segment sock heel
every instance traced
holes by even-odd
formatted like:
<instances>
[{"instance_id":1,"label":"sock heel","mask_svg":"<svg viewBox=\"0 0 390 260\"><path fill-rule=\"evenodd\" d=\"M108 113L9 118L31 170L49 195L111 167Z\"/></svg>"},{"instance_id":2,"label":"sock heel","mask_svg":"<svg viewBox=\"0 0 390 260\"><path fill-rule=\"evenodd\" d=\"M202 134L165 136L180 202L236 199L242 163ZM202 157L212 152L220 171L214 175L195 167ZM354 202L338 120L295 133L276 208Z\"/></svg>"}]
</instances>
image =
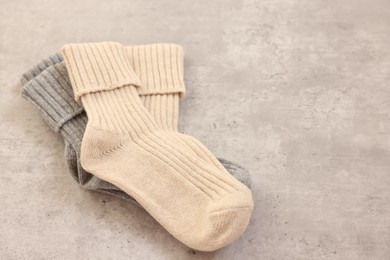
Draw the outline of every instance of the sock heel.
<instances>
[{"instance_id":1,"label":"sock heel","mask_svg":"<svg viewBox=\"0 0 390 260\"><path fill-rule=\"evenodd\" d=\"M100 163L105 161L101 159L104 157L105 159L111 156L115 156L115 153L119 152L124 146L124 140L127 138L119 134L112 133L96 128L91 125L87 125L87 126L81 146L81 153L80 160L81 164L86 171L94 172L95 169L98 168Z\"/></svg>"}]
</instances>

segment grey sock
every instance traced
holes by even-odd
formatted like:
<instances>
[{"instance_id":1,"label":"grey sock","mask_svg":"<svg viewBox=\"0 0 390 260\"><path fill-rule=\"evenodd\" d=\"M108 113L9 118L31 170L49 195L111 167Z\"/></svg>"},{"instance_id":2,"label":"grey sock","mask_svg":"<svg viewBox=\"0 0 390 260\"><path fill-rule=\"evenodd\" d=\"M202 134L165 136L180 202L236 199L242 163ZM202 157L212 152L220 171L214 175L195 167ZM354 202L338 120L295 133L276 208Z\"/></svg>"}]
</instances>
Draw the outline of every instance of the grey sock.
<instances>
[{"instance_id":1,"label":"grey sock","mask_svg":"<svg viewBox=\"0 0 390 260\"><path fill-rule=\"evenodd\" d=\"M82 139L88 119L81 104L76 102L74 98L72 89L65 66L60 55L57 54L39 63L31 70L23 75L22 80L25 84L22 91L22 95L36 106L45 120L54 131L61 133L65 141L65 156L69 171L79 184L86 189L98 191L111 194L135 203L135 200L115 186L83 170L80 164L80 151ZM250 176L247 170L239 165L224 159L219 159L222 164L234 177L250 188Z\"/></svg>"}]
</instances>

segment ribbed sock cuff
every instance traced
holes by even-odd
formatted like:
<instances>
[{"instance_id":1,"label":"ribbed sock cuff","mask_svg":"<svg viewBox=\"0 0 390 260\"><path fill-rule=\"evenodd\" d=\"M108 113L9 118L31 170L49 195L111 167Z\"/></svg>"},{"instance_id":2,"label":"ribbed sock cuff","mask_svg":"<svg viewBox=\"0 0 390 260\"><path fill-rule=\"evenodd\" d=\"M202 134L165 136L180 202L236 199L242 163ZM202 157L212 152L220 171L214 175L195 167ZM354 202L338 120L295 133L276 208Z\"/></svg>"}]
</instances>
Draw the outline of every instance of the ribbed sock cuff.
<instances>
[{"instance_id":1,"label":"ribbed sock cuff","mask_svg":"<svg viewBox=\"0 0 390 260\"><path fill-rule=\"evenodd\" d=\"M31 69L22 75L21 81L23 85L24 85L38 75L47 68L62 61L63 59L59 52L43 60L38 63Z\"/></svg>"},{"instance_id":2,"label":"ribbed sock cuff","mask_svg":"<svg viewBox=\"0 0 390 260\"><path fill-rule=\"evenodd\" d=\"M140 82L137 76L133 70L125 54L124 49L119 43L107 42L101 43L71 44L63 46L61 51L66 64L72 85L76 100L79 100L83 94L99 91L113 89L127 85L132 85L139 86Z\"/></svg>"},{"instance_id":3,"label":"ribbed sock cuff","mask_svg":"<svg viewBox=\"0 0 390 260\"><path fill-rule=\"evenodd\" d=\"M45 120L54 131L58 132L64 124L74 117L80 114L84 111L82 106L74 100L74 97L72 92L72 88L68 79L65 64L61 62L46 69L33 79L28 82L22 89L22 95L36 106Z\"/></svg>"},{"instance_id":4,"label":"ribbed sock cuff","mask_svg":"<svg viewBox=\"0 0 390 260\"><path fill-rule=\"evenodd\" d=\"M127 56L130 61L135 72L141 80L141 85L137 92L141 95L159 94L176 93L180 93L183 97L185 93L185 87L183 77L183 49L181 46L174 44L149 44L151 45L131 46L125 48Z\"/></svg>"}]
</instances>

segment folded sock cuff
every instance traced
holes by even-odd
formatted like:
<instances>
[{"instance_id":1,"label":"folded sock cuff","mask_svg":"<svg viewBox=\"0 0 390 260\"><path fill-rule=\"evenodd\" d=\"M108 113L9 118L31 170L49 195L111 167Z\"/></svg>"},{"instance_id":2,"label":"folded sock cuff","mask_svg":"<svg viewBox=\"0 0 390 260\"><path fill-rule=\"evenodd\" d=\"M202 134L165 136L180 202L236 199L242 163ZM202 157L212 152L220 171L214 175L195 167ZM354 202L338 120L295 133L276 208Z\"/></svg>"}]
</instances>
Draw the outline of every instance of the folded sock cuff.
<instances>
[{"instance_id":1,"label":"folded sock cuff","mask_svg":"<svg viewBox=\"0 0 390 260\"><path fill-rule=\"evenodd\" d=\"M140 86L140 81L128 61L123 47L119 43L107 42L102 43L70 44L64 46L61 50L70 78L76 100L79 100L82 95L93 92L118 88L127 85Z\"/></svg>"},{"instance_id":2,"label":"folded sock cuff","mask_svg":"<svg viewBox=\"0 0 390 260\"><path fill-rule=\"evenodd\" d=\"M183 77L183 49L181 46L174 44L149 44L151 45L131 46L125 48L128 57L135 72L141 80L141 85L137 92L141 95L160 94L175 93L180 93L183 97L185 93L185 87Z\"/></svg>"},{"instance_id":3,"label":"folded sock cuff","mask_svg":"<svg viewBox=\"0 0 390 260\"><path fill-rule=\"evenodd\" d=\"M58 53L55 54L43 60L38 63L31 69L22 75L21 81L23 85L37 76L43 71L47 68L62 61L63 60L62 56Z\"/></svg>"},{"instance_id":4,"label":"folded sock cuff","mask_svg":"<svg viewBox=\"0 0 390 260\"><path fill-rule=\"evenodd\" d=\"M71 119L80 114L84 111L83 107L79 103L75 101L71 86L67 76L66 68L64 62L62 62L49 67L37 76L28 82L22 89L22 95L36 106L45 120L54 131L58 132L66 122L67 123Z\"/></svg>"}]
</instances>

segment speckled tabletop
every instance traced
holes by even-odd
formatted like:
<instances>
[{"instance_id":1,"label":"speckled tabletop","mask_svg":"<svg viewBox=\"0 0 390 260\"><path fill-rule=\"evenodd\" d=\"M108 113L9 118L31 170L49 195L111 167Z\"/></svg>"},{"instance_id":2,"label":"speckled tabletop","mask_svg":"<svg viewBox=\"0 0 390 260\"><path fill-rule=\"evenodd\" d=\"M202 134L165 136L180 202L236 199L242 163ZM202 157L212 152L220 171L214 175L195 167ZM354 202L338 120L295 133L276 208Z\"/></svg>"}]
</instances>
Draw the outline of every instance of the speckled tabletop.
<instances>
[{"instance_id":1,"label":"speckled tabletop","mask_svg":"<svg viewBox=\"0 0 390 260\"><path fill-rule=\"evenodd\" d=\"M390 259L390 1L347 0L343 1L295 0L258 1L252 0L202 1L104 1L88 0L52 1L0 0L0 209L0 259L296 259ZM247 232L232 245L213 253L204 253L190 250L171 236L143 210L116 198L83 190L76 184L67 172L63 157L64 144L61 138L51 131L32 106L20 96L19 76L38 61L54 53L65 43L115 40L125 44L168 42L180 43L186 51L185 70L187 96L181 103L180 130L199 139L217 155L234 161L246 167L252 174L255 209Z\"/></svg>"}]
</instances>

